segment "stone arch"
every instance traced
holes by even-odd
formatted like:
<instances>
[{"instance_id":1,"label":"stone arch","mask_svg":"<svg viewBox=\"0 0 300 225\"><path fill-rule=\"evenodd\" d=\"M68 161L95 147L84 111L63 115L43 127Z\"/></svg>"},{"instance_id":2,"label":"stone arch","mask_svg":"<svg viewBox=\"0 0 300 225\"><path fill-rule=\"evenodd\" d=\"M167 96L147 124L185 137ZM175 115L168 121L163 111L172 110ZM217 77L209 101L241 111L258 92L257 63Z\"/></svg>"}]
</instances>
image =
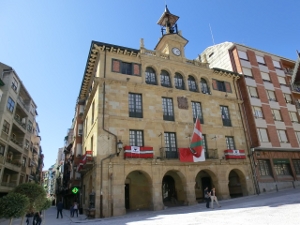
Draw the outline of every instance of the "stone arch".
<instances>
[{"instance_id":1,"label":"stone arch","mask_svg":"<svg viewBox=\"0 0 300 225\"><path fill-rule=\"evenodd\" d=\"M239 169L235 169L237 168L230 170L227 175L228 179L228 188L229 194L231 198L240 197L248 195L247 184L246 177L243 172Z\"/></svg>"},{"instance_id":2,"label":"stone arch","mask_svg":"<svg viewBox=\"0 0 300 225\"><path fill-rule=\"evenodd\" d=\"M133 170L127 174L126 178L124 182L125 194L124 198L125 200L125 208L130 211L133 210L139 210L141 209L148 210L152 209L152 180L148 173L144 171L140 170Z\"/></svg>"},{"instance_id":3,"label":"stone arch","mask_svg":"<svg viewBox=\"0 0 300 225\"><path fill-rule=\"evenodd\" d=\"M205 169L198 172L195 177L195 191L196 201L200 202L204 201L204 190L207 186L209 190L214 186L217 186L218 182L217 176L211 171L206 169Z\"/></svg>"},{"instance_id":4,"label":"stone arch","mask_svg":"<svg viewBox=\"0 0 300 225\"><path fill-rule=\"evenodd\" d=\"M166 87L172 87L172 78L168 70L162 69L160 73L160 80L161 86Z\"/></svg>"},{"instance_id":5,"label":"stone arch","mask_svg":"<svg viewBox=\"0 0 300 225\"><path fill-rule=\"evenodd\" d=\"M148 66L147 68L146 66L145 73L145 82L148 84L157 85L158 81L157 82L157 77L156 72L153 67Z\"/></svg>"},{"instance_id":6,"label":"stone arch","mask_svg":"<svg viewBox=\"0 0 300 225\"><path fill-rule=\"evenodd\" d=\"M197 82L195 78L196 77L192 75L188 75L188 80L187 78L188 87L189 91L196 92L198 92L198 87Z\"/></svg>"},{"instance_id":7,"label":"stone arch","mask_svg":"<svg viewBox=\"0 0 300 225\"><path fill-rule=\"evenodd\" d=\"M187 202L187 183L186 179L182 173L180 171L176 170L170 170L166 172L162 178L162 200L164 205L169 207L176 206L185 205Z\"/></svg>"}]
</instances>

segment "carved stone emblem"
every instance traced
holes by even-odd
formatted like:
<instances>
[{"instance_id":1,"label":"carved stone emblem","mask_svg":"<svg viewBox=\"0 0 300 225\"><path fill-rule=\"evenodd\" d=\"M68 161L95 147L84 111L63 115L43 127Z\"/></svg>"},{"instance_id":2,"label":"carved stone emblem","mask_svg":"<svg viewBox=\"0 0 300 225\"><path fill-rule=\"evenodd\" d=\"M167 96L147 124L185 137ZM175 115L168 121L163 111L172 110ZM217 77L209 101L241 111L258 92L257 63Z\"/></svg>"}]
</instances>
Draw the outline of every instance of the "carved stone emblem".
<instances>
[{"instance_id":1,"label":"carved stone emblem","mask_svg":"<svg viewBox=\"0 0 300 225\"><path fill-rule=\"evenodd\" d=\"M178 104L178 108L183 109L188 109L188 101L186 97L177 97Z\"/></svg>"}]
</instances>

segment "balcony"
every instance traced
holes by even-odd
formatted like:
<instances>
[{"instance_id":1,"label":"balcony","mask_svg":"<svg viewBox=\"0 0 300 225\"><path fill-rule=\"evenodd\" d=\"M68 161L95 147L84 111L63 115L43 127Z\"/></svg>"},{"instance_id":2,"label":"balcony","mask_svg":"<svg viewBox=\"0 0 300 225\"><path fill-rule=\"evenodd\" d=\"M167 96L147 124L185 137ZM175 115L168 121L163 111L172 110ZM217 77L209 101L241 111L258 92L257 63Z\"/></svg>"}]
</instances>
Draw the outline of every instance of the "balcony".
<instances>
[{"instance_id":1,"label":"balcony","mask_svg":"<svg viewBox=\"0 0 300 225\"><path fill-rule=\"evenodd\" d=\"M5 164L7 168L14 171L18 171L19 173L21 166L21 164L20 159L12 159L8 158L5 160Z\"/></svg>"},{"instance_id":2,"label":"balcony","mask_svg":"<svg viewBox=\"0 0 300 225\"><path fill-rule=\"evenodd\" d=\"M26 130L26 123L22 122L22 120L17 116L14 117L14 118L20 128L25 132Z\"/></svg>"},{"instance_id":3,"label":"balcony","mask_svg":"<svg viewBox=\"0 0 300 225\"><path fill-rule=\"evenodd\" d=\"M177 148L173 148L163 147L164 148L160 148L161 158L164 159L179 159L178 154L178 150Z\"/></svg>"},{"instance_id":4,"label":"balcony","mask_svg":"<svg viewBox=\"0 0 300 225\"><path fill-rule=\"evenodd\" d=\"M12 145L16 145L14 147L18 146L19 147L23 148L22 142L24 142L14 137L12 137L11 136L10 141L15 144Z\"/></svg>"},{"instance_id":5,"label":"balcony","mask_svg":"<svg viewBox=\"0 0 300 225\"><path fill-rule=\"evenodd\" d=\"M4 156L2 155L0 155L0 164L4 164L5 160Z\"/></svg>"},{"instance_id":6,"label":"balcony","mask_svg":"<svg viewBox=\"0 0 300 225\"><path fill-rule=\"evenodd\" d=\"M1 138L5 140L8 140L9 136L8 134L3 131L1 133Z\"/></svg>"},{"instance_id":7,"label":"balcony","mask_svg":"<svg viewBox=\"0 0 300 225\"><path fill-rule=\"evenodd\" d=\"M18 185L14 182L10 183L6 182L1 182L1 186L14 188Z\"/></svg>"},{"instance_id":8,"label":"balcony","mask_svg":"<svg viewBox=\"0 0 300 225\"><path fill-rule=\"evenodd\" d=\"M26 104L22 97L19 96L18 99L18 101L17 101L21 107L21 108L27 112L29 112L29 104Z\"/></svg>"}]
</instances>

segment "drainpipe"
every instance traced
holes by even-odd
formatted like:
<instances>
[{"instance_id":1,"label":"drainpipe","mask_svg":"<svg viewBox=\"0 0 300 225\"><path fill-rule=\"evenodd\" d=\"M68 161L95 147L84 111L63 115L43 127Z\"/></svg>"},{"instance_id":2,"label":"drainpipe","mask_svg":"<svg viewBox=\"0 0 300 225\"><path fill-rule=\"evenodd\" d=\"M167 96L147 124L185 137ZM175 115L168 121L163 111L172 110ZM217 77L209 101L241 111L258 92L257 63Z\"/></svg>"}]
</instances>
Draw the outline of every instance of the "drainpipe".
<instances>
[{"instance_id":1,"label":"drainpipe","mask_svg":"<svg viewBox=\"0 0 300 225\"><path fill-rule=\"evenodd\" d=\"M114 134L105 128L105 123L104 125L105 117L105 101L106 87L105 80L104 78L103 89L103 105L102 124L102 129L108 133L114 136L116 141L115 145L116 147L115 153L108 156L102 159L100 165L101 170L100 179L100 218L103 218L103 194L102 190L103 180L103 174L102 176L103 170L103 161L107 159L112 158L116 155L117 155L117 135ZM106 78L106 50L105 48L104 57L104 73L103 77Z\"/></svg>"}]
</instances>

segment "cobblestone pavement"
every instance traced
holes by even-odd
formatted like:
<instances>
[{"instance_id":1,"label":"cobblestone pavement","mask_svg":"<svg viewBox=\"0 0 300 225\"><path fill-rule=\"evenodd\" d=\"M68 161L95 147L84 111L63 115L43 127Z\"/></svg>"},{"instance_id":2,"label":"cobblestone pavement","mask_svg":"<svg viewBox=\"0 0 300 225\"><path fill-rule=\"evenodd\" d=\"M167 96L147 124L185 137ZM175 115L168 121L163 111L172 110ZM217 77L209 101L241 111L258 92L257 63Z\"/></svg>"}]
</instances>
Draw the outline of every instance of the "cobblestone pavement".
<instances>
[{"instance_id":1,"label":"cobblestone pavement","mask_svg":"<svg viewBox=\"0 0 300 225\"><path fill-rule=\"evenodd\" d=\"M161 211L137 211L128 213L123 216L99 219L88 219L83 215L74 218L70 218L68 209L63 211L64 217L56 220L56 208L52 207L44 212L43 225L73 225L77 224L100 225L117 225L121 224L132 225L171 225L175 224L186 225L211 224L246 225L250 224L275 225L285 225L283 224L294 225L300 225L300 189L287 189L276 192L232 199L220 201L222 208L206 209L204 203L199 204L192 206L185 206L168 208ZM14 218L12 225L20 225L22 220ZM10 222L1 220L0 225L8 225Z\"/></svg>"}]
</instances>

